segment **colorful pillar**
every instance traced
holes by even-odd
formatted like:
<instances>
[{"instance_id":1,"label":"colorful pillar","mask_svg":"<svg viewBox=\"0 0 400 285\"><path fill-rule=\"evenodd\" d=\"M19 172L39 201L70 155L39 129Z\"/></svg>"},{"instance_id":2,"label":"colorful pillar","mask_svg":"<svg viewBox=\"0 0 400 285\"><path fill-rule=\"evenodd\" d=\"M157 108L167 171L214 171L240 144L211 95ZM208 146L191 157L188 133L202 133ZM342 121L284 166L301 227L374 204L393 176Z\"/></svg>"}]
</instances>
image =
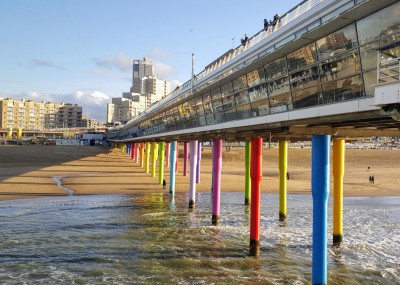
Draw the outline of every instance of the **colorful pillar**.
<instances>
[{"instance_id":1,"label":"colorful pillar","mask_svg":"<svg viewBox=\"0 0 400 285\"><path fill-rule=\"evenodd\" d=\"M222 162L222 143L223 145L222 139L215 139L213 142L213 154L212 159L213 157L212 166L213 164L212 170L213 174L212 185L213 192L212 193L212 225L218 225L220 221L220 197Z\"/></svg>"},{"instance_id":2,"label":"colorful pillar","mask_svg":"<svg viewBox=\"0 0 400 285\"><path fill-rule=\"evenodd\" d=\"M166 152L165 157L167 157L167 159L165 161L166 165L164 166L169 167L170 163L169 165L169 159L170 147L170 143L168 142L165 143Z\"/></svg>"},{"instance_id":3,"label":"colorful pillar","mask_svg":"<svg viewBox=\"0 0 400 285\"><path fill-rule=\"evenodd\" d=\"M201 166L201 162L202 146L202 142L200 142L198 143L198 147L197 164L197 168L196 179L196 183L199 184L200 182L200 175L201 169L200 171Z\"/></svg>"},{"instance_id":4,"label":"colorful pillar","mask_svg":"<svg viewBox=\"0 0 400 285\"><path fill-rule=\"evenodd\" d=\"M250 168L250 161L251 147L251 143L250 141L246 141L245 144L245 205L249 205L250 203L251 192L250 191L251 187Z\"/></svg>"},{"instance_id":5,"label":"colorful pillar","mask_svg":"<svg viewBox=\"0 0 400 285\"><path fill-rule=\"evenodd\" d=\"M151 173L151 177L155 177L156 175L156 161L157 157L156 150L156 144L157 144L156 142L152 142L151 145L151 154L152 162Z\"/></svg>"},{"instance_id":6,"label":"colorful pillar","mask_svg":"<svg viewBox=\"0 0 400 285\"><path fill-rule=\"evenodd\" d=\"M140 143L140 167L144 167L145 155L145 145L144 143Z\"/></svg>"},{"instance_id":7,"label":"colorful pillar","mask_svg":"<svg viewBox=\"0 0 400 285\"><path fill-rule=\"evenodd\" d=\"M150 156L150 142L146 142L145 145L145 173L149 173Z\"/></svg>"},{"instance_id":8,"label":"colorful pillar","mask_svg":"<svg viewBox=\"0 0 400 285\"><path fill-rule=\"evenodd\" d=\"M334 181L333 204L333 245L340 245L343 240L343 231L342 227L343 223L343 182L344 172L345 150L345 139L334 139L333 142L333 177Z\"/></svg>"},{"instance_id":9,"label":"colorful pillar","mask_svg":"<svg viewBox=\"0 0 400 285\"><path fill-rule=\"evenodd\" d=\"M171 141L170 144L170 186L170 194L173 195L174 195L175 191L175 180L176 172L175 174L176 159L177 155L176 154L177 146L177 142L175 141Z\"/></svg>"},{"instance_id":10,"label":"colorful pillar","mask_svg":"<svg viewBox=\"0 0 400 285\"><path fill-rule=\"evenodd\" d=\"M250 217L250 255L255 256L260 254L260 218L261 196L262 163L263 139L261 138L252 138L251 143L251 165L250 169L251 181L251 194Z\"/></svg>"},{"instance_id":11,"label":"colorful pillar","mask_svg":"<svg viewBox=\"0 0 400 285\"><path fill-rule=\"evenodd\" d=\"M131 157L133 161L135 157L135 143L131 143Z\"/></svg>"},{"instance_id":12,"label":"colorful pillar","mask_svg":"<svg viewBox=\"0 0 400 285\"><path fill-rule=\"evenodd\" d=\"M175 172L178 173L178 167L179 151L179 144L177 141L176 146L176 157L175 168Z\"/></svg>"},{"instance_id":13,"label":"colorful pillar","mask_svg":"<svg viewBox=\"0 0 400 285\"><path fill-rule=\"evenodd\" d=\"M184 157L183 172L183 176L187 176L187 164L189 155L188 152L188 147L189 143L188 142L184 142Z\"/></svg>"},{"instance_id":14,"label":"colorful pillar","mask_svg":"<svg viewBox=\"0 0 400 285\"><path fill-rule=\"evenodd\" d=\"M194 208L195 204L196 186L197 163L198 142L197 140L190 142L190 179L189 200L189 208Z\"/></svg>"},{"instance_id":15,"label":"colorful pillar","mask_svg":"<svg viewBox=\"0 0 400 285\"><path fill-rule=\"evenodd\" d=\"M313 210L313 221L312 264L312 284L327 284L327 212L328 204L330 175L329 168L330 158L329 160L330 140L330 135L312 135L312 184Z\"/></svg>"},{"instance_id":16,"label":"colorful pillar","mask_svg":"<svg viewBox=\"0 0 400 285\"><path fill-rule=\"evenodd\" d=\"M279 221L282 225L286 225L287 207L287 159L288 145L288 141L279 141L279 164L280 178L279 201Z\"/></svg>"},{"instance_id":17,"label":"colorful pillar","mask_svg":"<svg viewBox=\"0 0 400 285\"><path fill-rule=\"evenodd\" d=\"M162 185L164 177L164 169L165 151L165 142L160 142L159 145L159 158L160 156L159 165L159 184Z\"/></svg>"},{"instance_id":18,"label":"colorful pillar","mask_svg":"<svg viewBox=\"0 0 400 285\"><path fill-rule=\"evenodd\" d=\"M139 143L135 143L135 157L134 162L137 163L138 163L139 155L139 150L138 152L139 148Z\"/></svg>"}]
</instances>

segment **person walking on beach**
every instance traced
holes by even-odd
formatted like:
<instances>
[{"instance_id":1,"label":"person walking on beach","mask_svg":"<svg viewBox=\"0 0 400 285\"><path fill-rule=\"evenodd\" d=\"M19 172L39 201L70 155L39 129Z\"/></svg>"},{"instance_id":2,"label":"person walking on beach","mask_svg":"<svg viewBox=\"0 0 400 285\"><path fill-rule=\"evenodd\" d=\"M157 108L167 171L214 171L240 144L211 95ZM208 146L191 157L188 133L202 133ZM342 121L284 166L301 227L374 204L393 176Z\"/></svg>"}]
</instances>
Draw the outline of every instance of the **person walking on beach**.
<instances>
[{"instance_id":1,"label":"person walking on beach","mask_svg":"<svg viewBox=\"0 0 400 285\"><path fill-rule=\"evenodd\" d=\"M162 183L164 191L165 189L166 191L166 186L167 184L165 179L163 179L163 183Z\"/></svg>"}]
</instances>

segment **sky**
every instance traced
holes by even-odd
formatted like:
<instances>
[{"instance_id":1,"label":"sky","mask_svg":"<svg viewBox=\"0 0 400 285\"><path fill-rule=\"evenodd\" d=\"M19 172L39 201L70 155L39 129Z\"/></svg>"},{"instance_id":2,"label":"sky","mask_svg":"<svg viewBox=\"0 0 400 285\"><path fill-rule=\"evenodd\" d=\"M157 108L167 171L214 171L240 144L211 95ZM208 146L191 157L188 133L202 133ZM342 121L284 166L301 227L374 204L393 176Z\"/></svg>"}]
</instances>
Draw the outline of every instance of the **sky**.
<instances>
[{"instance_id":1,"label":"sky","mask_svg":"<svg viewBox=\"0 0 400 285\"><path fill-rule=\"evenodd\" d=\"M106 104L111 102L111 98L121 97L123 92L130 92L132 73L132 60L146 58L153 61L155 72L159 78L171 82L172 89L190 79L192 64L192 53L195 54L194 70L197 75L210 63L231 48L238 46L245 33L250 37L262 29L264 17L271 21L275 13L283 14L302 1L253 0L247 1L230 0L172 1L158 0L146 1L122 0L0 0L0 98L31 99L37 102L50 101L57 103L72 103L82 106L84 115L91 119L106 121Z\"/></svg>"}]
</instances>

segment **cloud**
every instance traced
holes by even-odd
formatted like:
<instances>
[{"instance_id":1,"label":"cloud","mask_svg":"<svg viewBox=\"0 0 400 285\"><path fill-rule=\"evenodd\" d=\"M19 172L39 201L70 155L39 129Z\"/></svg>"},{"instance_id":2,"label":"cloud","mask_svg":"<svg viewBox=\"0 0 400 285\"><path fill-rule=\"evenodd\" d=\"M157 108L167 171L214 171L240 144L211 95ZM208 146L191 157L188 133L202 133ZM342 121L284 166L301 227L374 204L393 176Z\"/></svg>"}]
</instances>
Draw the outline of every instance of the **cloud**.
<instances>
[{"instance_id":1,"label":"cloud","mask_svg":"<svg viewBox=\"0 0 400 285\"><path fill-rule=\"evenodd\" d=\"M118 55L114 55L107 57L109 58L93 58L93 60L98 67L106 69L116 69L122 72L124 72L128 71L132 69L132 58L127 55L123 54L116 54Z\"/></svg>"},{"instance_id":2,"label":"cloud","mask_svg":"<svg viewBox=\"0 0 400 285\"><path fill-rule=\"evenodd\" d=\"M163 58L167 56L167 53L164 51L160 49L156 48L154 49L150 52L150 57L159 58Z\"/></svg>"},{"instance_id":3,"label":"cloud","mask_svg":"<svg viewBox=\"0 0 400 285\"><path fill-rule=\"evenodd\" d=\"M166 80L174 75L175 75L175 69L171 66L167 64L154 60L153 59L153 64L155 72L160 79Z\"/></svg>"},{"instance_id":4,"label":"cloud","mask_svg":"<svg viewBox=\"0 0 400 285\"><path fill-rule=\"evenodd\" d=\"M65 69L62 66L46 60L40 59L32 59L30 65L32 68L37 67L52 68L61 70Z\"/></svg>"}]
</instances>

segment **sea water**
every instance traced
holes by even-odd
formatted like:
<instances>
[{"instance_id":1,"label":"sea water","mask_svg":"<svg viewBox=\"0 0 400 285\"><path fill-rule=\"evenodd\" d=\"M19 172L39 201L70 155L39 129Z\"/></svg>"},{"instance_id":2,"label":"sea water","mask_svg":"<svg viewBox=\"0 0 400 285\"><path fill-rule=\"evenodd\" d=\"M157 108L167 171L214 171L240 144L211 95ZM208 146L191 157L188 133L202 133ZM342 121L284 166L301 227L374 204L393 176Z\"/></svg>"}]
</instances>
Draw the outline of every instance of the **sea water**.
<instances>
[{"instance_id":1,"label":"sea water","mask_svg":"<svg viewBox=\"0 0 400 285\"><path fill-rule=\"evenodd\" d=\"M287 226L281 227L278 222L278 194L262 194L261 223L261 254L257 257L249 257L249 208L245 206L243 193L221 193L221 222L219 226L211 226L211 193L198 193L194 210L188 208L188 194L176 194L174 198L165 193L155 194L71 196L0 202L0 284L311 284L312 250L312 195L288 195L288 205ZM344 244L338 248L331 247L332 210L329 202L328 255L329 284L400 284L400 197L344 198Z\"/></svg>"}]
</instances>

